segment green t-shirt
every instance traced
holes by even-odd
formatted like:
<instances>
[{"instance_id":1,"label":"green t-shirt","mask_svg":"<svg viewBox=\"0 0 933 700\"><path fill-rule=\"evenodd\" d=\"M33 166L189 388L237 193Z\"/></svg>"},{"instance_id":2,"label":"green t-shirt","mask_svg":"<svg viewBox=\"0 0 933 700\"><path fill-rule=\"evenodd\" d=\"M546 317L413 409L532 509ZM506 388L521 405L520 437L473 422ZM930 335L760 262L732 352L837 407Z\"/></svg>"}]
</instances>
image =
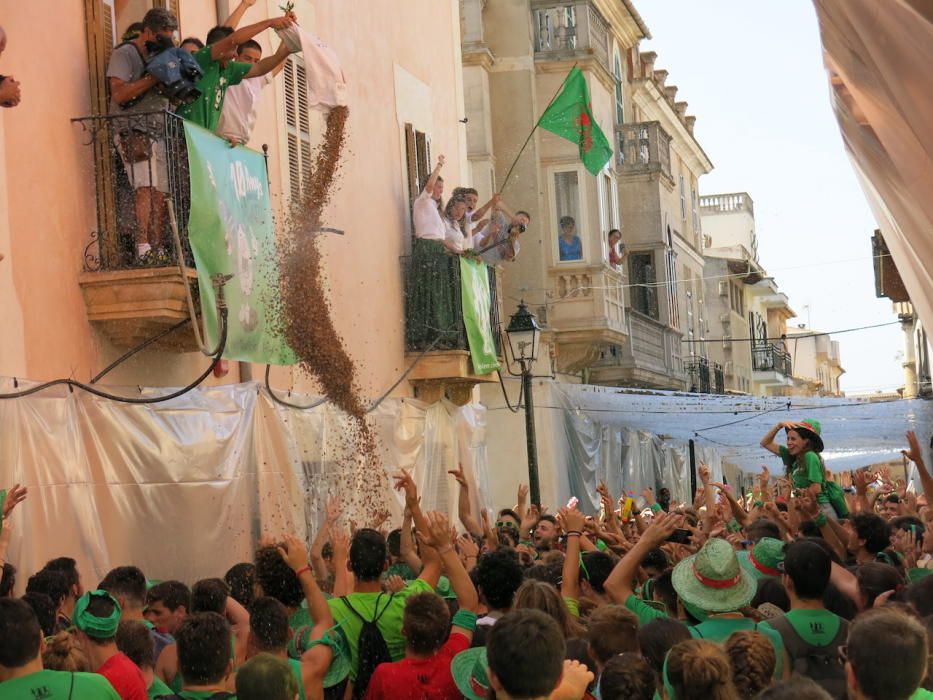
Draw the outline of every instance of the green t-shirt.
<instances>
[{"instance_id":1,"label":"green t-shirt","mask_svg":"<svg viewBox=\"0 0 933 700\"><path fill-rule=\"evenodd\" d=\"M633 594L631 594L624 603L624 607L635 614L638 618L640 626L643 626L655 619L668 618L669 616L666 612L655 608Z\"/></svg>"},{"instance_id":2,"label":"green t-shirt","mask_svg":"<svg viewBox=\"0 0 933 700\"><path fill-rule=\"evenodd\" d=\"M778 632L772 628L764 626L764 623L756 625L755 621L745 617L711 617L705 621L690 628L691 636L720 643L725 642L732 633L745 630L759 631L768 638L775 650L776 662L774 678L778 679L783 676L784 647L782 638Z\"/></svg>"},{"instance_id":3,"label":"green t-shirt","mask_svg":"<svg viewBox=\"0 0 933 700\"><path fill-rule=\"evenodd\" d=\"M401 632L405 602L408 596L418 593L434 591L423 579L416 579L401 591L391 596L385 593L353 593L346 597L355 611L364 618L371 621L378 615L377 625L384 639L393 662L401 660L405 653L405 640ZM355 681L358 664L358 655L359 641L362 629L362 620L346 607L341 598L334 598L328 601L332 615L347 640L351 655L351 678ZM378 599L378 612L375 606Z\"/></svg>"},{"instance_id":4,"label":"green t-shirt","mask_svg":"<svg viewBox=\"0 0 933 700\"><path fill-rule=\"evenodd\" d=\"M152 684L149 687L147 691L148 697L151 700L158 698L165 695L172 695L173 693L172 689L157 676L154 676Z\"/></svg>"},{"instance_id":5,"label":"green t-shirt","mask_svg":"<svg viewBox=\"0 0 933 700\"><path fill-rule=\"evenodd\" d=\"M44 670L0 683L0 700L22 700L27 699L56 700L112 700L120 700L120 697L106 678L98 674L86 673L74 673L49 670Z\"/></svg>"},{"instance_id":6,"label":"green t-shirt","mask_svg":"<svg viewBox=\"0 0 933 700\"><path fill-rule=\"evenodd\" d=\"M304 687L301 669L301 662L295 659L289 658L288 662L293 674L297 680L299 691L299 700L306 700L305 690Z\"/></svg>"},{"instance_id":7,"label":"green t-shirt","mask_svg":"<svg viewBox=\"0 0 933 700\"><path fill-rule=\"evenodd\" d=\"M828 610L791 610L784 617L798 635L808 644L814 646L827 646L837 635L841 622L841 618ZM766 621L761 625L773 629Z\"/></svg>"},{"instance_id":8,"label":"green t-shirt","mask_svg":"<svg viewBox=\"0 0 933 700\"><path fill-rule=\"evenodd\" d=\"M812 451L806 452L804 457L805 461L804 465L798 465L795 459L790 454L785 446L779 446L780 456L784 464L791 469L791 476L792 484L795 489L806 490L811 484L818 483L822 485L823 489L817 496L817 503L831 503L825 490L825 473L823 464L818 454Z\"/></svg>"},{"instance_id":9,"label":"green t-shirt","mask_svg":"<svg viewBox=\"0 0 933 700\"><path fill-rule=\"evenodd\" d=\"M220 61L215 61L211 55L211 46L206 46L192 55L203 70L203 76L195 85L201 92L200 96L192 103L179 107L176 111L178 115L199 125L213 132L217 130L226 90L231 86L240 83L252 69L252 64L234 61L229 61L222 67Z\"/></svg>"},{"instance_id":10,"label":"green t-shirt","mask_svg":"<svg viewBox=\"0 0 933 700\"><path fill-rule=\"evenodd\" d=\"M910 700L933 700L933 692L932 692L921 687L917 689L914 694L910 698Z\"/></svg>"},{"instance_id":11,"label":"green t-shirt","mask_svg":"<svg viewBox=\"0 0 933 700\"><path fill-rule=\"evenodd\" d=\"M177 694L186 700L208 700L216 695L219 691L182 691ZM236 700L236 696L233 695L228 696L228 700Z\"/></svg>"}]
</instances>

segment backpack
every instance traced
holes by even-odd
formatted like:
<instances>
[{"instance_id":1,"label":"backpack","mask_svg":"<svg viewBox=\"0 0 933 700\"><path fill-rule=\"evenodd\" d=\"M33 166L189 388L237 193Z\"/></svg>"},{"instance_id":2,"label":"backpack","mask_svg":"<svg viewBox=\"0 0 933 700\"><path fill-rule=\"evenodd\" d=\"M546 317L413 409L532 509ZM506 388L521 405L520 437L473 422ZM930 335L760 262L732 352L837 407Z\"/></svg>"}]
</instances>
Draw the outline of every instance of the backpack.
<instances>
[{"instance_id":1,"label":"backpack","mask_svg":"<svg viewBox=\"0 0 933 700\"><path fill-rule=\"evenodd\" d=\"M353 700L360 700L365 694L371 678L379 664L391 662L391 657L385 640L377 624L378 620L392 604L394 594L390 595L387 604L379 611L379 602L384 594L380 593L376 600L374 617L371 621L367 620L354 609L346 596L340 598L343 603L362 623L362 628L359 640L357 673L353 688Z\"/></svg>"},{"instance_id":2,"label":"backpack","mask_svg":"<svg viewBox=\"0 0 933 700\"><path fill-rule=\"evenodd\" d=\"M845 644L848 635L849 623L844 619L840 619L840 627L832 641L825 646L813 646L804 641L789 622L783 617L768 620L769 625L779 632L789 655L792 671L812 679L833 697L845 697L846 691L845 668L839 657L839 648Z\"/></svg>"},{"instance_id":3,"label":"backpack","mask_svg":"<svg viewBox=\"0 0 933 700\"><path fill-rule=\"evenodd\" d=\"M838 518L845 518L849 516L849 511L844 492L841 486L834 481L824 481L823 488Z\"/></svg>"}]
</instances>

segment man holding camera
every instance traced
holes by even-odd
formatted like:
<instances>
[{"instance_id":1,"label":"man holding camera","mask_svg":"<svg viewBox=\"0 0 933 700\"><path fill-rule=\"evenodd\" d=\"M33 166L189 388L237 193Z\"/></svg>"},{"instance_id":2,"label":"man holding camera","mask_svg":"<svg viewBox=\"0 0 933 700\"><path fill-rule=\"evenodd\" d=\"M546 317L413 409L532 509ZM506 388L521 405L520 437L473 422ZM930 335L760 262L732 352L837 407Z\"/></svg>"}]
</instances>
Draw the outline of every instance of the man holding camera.
<instances>
[{"instance_id":1,"label":"man holding camera","mask_svg":"<svg viewBox=\"0 0 933 700\"><path fill-rule=\"evenodd\" d=\"M513 215L500 200L496 199L496 210L489 222L480 232L474 235L474 248L486 264L493 266L509 261L514 261L520 249L519 237L525 232L530 222L530 215L525 211L520 210Z\"/></svg>"},{"instance_id":2,"label":"man holding camera","mask_svg":"<svg viewBox=\"0 0 933 700\"><path fill-rule=\"evenodd\" d=\"M161 112L170 109L170 100L157 89L158 79L146 71L146 60L152 55L174 46L174 34L178 27L177 18L165 8L154 8L147 12L142 22L143 28L136 38L113 50L107 71L111 96L110 115L128 116L127 120L117 119L114 124L114 142L133 190L137 224L136 239L137 254L142 260L151 254L152 248L160 245L165 225L166 213L165 195L169 192L162 118L157 116L150 117L128 118L132 113Z\"/></svg>"}]
</instances>

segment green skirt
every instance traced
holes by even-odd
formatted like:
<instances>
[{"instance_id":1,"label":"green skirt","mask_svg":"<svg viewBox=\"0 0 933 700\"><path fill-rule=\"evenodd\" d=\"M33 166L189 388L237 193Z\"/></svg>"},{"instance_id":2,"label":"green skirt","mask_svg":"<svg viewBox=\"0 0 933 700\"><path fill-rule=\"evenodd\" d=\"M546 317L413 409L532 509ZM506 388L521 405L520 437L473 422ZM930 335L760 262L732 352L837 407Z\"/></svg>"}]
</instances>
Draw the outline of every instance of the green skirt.
<instances>
[{"instance_id":1,"label":"green skirt","mask_svg":"<svg viewBox=\"0 0 933 700\"><path fill-rule=\"evenodd\" d=\"M467 349L462 320L459 258L448 253L442 241L414 238L406 285L406 348L410 351L457 349Z\"/></svg>"}]
</instances>

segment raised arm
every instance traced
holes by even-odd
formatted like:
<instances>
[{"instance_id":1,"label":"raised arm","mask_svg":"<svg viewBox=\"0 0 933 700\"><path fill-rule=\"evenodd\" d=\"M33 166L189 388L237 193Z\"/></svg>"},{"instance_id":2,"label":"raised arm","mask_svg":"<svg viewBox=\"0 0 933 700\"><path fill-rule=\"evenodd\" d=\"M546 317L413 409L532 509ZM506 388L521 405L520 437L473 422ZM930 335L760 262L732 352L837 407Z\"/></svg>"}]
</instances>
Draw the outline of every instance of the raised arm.
<instances>
[{"instance_id":1,"label":"raised arm","mask_svg":"<svg viewBox=\"0 0 933 700\"><path fill-rule=\"evenodd\" d=\"M477 613L479 605L478 594L472 582L457 553L455 546L455 533L451 528L447 519L441 512L429 512L426 517L429 528L424 539L434 548L440 557L453 591L456 595L461 608Z\"/></svg>"},{"instance_id":2,"label":"raised arm","mask_svg":"<svg viewBox=\"0 0 933 700\"><path fill-rule=\"evenodd\" d=\"M495 207L499 202L501 198L501 193L494 193L491 199L473 213L473 219L478 220L482 219L483 217L489 209Z\"/></svg>"},{"instance_id":3,"label":"raised arm","mask_svg":"<svg viewBox=\"0 0 933 700\"><path fill-rule=\"evenodd\" d=\"M420 572L423 565L415 547L414 538L412 527L412 515L410 509L406 506L404 512L400 535L400 554L404 562L415 572Z\"/></svg>"},{"instance_id":4,"label":"raised arm","mask_svg":"<svg viewBox=\"0 0 933 700\"><path fill-rule=\"evenodd\" d=\"M777 434L783 429L798 427L797 424L789 421L784 421L776 424L762 439L760 445L764 448L776 455L780 456L780 447L775 441Z\"/></svg>"},{"instance_id":5,"label":"raised arm","mask_svg":"<svg viewBox=\"0 0 933 700\"><path fill-rule=\"evenodd\" d=\"M323 593L316 583L304 545L298 538L291 535L286 535L284 544L276 546L283 559L297 575L307 602L311 617L314 622L312 630L312 639L317 639L334 624L331 612Z\"/></svg>"},{"instance_id":6,"label":"raised arm","mask_svg":"<svg viewBox=\"0 0 933 700\"><path fill-rule=\"evenodd\" d=\"M293 24L293 16L284 16L264 20L237 30L223 39L211 45L211 57L215 62L232 51L239 45L247 41L266 29L285 29Z\"/></svg>"},{"instance_id":7,"label":"raised arm","mask_svg":"<svg viewBox=\"0 0 933 700\"><path fill-rule=\"evenodd\" d=\"M559 512L561 520L564 526L567 539L560 590L562 597L574 600L579 600L580 594L579 578L580 560L581 554L580 545L585 526L585 515L575 508L560 508Z\"/></svg>"},{"instance_id":8,"label":"raised arm","mask_svg":"<svg viewBox=\"0 0 933 700\"><path fill-rule=\"evenodd\" d=\"M247 10L255 4L256 0L242 0L234 10L221 25L235 29L239 24Z\"/></svg>"},{"instance_id":9,"label":"raised arm","mask_svg":"<svg viewBox=\"0 0 933 700\"><path fill-rule=\"evenodd\" d=\"M482 527L472 514L470 501L469 488L467 481L464 474L462 465L459 465L458 469L454 470L449 470L448 473L454 476L459 485L458 512L458 516L462 524L467 531L476 536L483 536L484 532Z\"/></svg>"},{"instance_id":10,"label":"raised arm","mask_svg":"<svg viewBox=\"0 0 933 700\"><path fill-rule=\"evenodd\" d=\"M410 511L417 530L423 533L427 531L427 522L421 508L416 486L409 472L403 469L397 474L393 476L395 489L404 491L406 506Z\"/></svg>"},{"instance_id":11,"label":"raised arm","mask_svg":"<svg viewBox=\"0 0 933 700\"><path fill-rule=\"evenodd\" d=\"M662 544L672 535L677 526L676 516L661 512L657 516L628 554L622 557L616 565L605 582L604 586L607 593L613 602L622 605L634 592L633 583L642 561L648 553Z\"/></svg>"},{"instance_id":12,"label":"raised arm","mask_svg":"<svg viewBox=\"0 0 933 700\"><path fill-rule=\"evenodd\" d=\"M285 43L281 42L276 52L272 55L262 59L252 67L246 78L258 77L277 70L281 69L290 54L289 50Z\"/></svg>"},{"instance_id":13,"label":"raised arm","mask_svg":"<svg viewBox=\"0 0 933 700\"><path fill-rule=\"evenodd\" d=\"M703 486L706 509L703 518L703 529L707 536L709 536L715 524L715 520L718 510L716 506L714 490L710 483L710 470L707 464L701 464L699 468L699 473Z\"/></svg>"},{"instance_id":14,"label":"raised arm","mask_svg":"<svg viewBox=\"0 0 933 700\"><path fill-rule=\"evenodd\" d=\"M353 588L353 577L347 566L349 559L349 535L341 529L336 527L331 529L331 539L335 572L335 579L333 595L337 597L351 594Z\"/></svg>"},{"instance_id":15,"label":"raised arm","mask_svg":"<svg viewBox=\"0 0 933 700\"><path fill-rule=\"evenodd\" d=\"M323 555L323 548L332 530L336 525L340 512L340 500L336 497L330 497L327 502L325 508L325 521L312 543L310 552L311 564L318 579L324 581L328 579L329 573Z\"/></svg>"},{"instance_id":16,"label":"raised arm","mask_svg":"<svg viewBox=\"0 0 933 700\"><path fill-rule=\"evenodd\" d=\"M438 155L437 163L434 169L431 173L425 186L424 191L429 193L433 192L434 187L440 174L440 172L445 162L445 155Z\"/></svg>"},{"instance_id":17,"label":"raised arm","mask_svg":"<svg viewBox=\"0 0 933 700\"><path fill-rule=\"evenodd\" d=\"M909 446L909 450L902 451L902 454L910 460L916 465L923 490L928 503L933 503L933 477L927 469L923 456L923 452L918 439L914 431L907 431L907 438Z\"/></svg>"},{"instance_id":18,"label":"raised arm","mask_svg":"<svg viewBox=\"0 0 933 700\"><path fill-rule=\"evenodd\" d=\"M713 482L711 486L718 488L720 493L727 499L733 516L738 523L743 527L747 524L749 519L748 514L737 500L729 489L721 483Z\"/></svg>"}]
</instances>

